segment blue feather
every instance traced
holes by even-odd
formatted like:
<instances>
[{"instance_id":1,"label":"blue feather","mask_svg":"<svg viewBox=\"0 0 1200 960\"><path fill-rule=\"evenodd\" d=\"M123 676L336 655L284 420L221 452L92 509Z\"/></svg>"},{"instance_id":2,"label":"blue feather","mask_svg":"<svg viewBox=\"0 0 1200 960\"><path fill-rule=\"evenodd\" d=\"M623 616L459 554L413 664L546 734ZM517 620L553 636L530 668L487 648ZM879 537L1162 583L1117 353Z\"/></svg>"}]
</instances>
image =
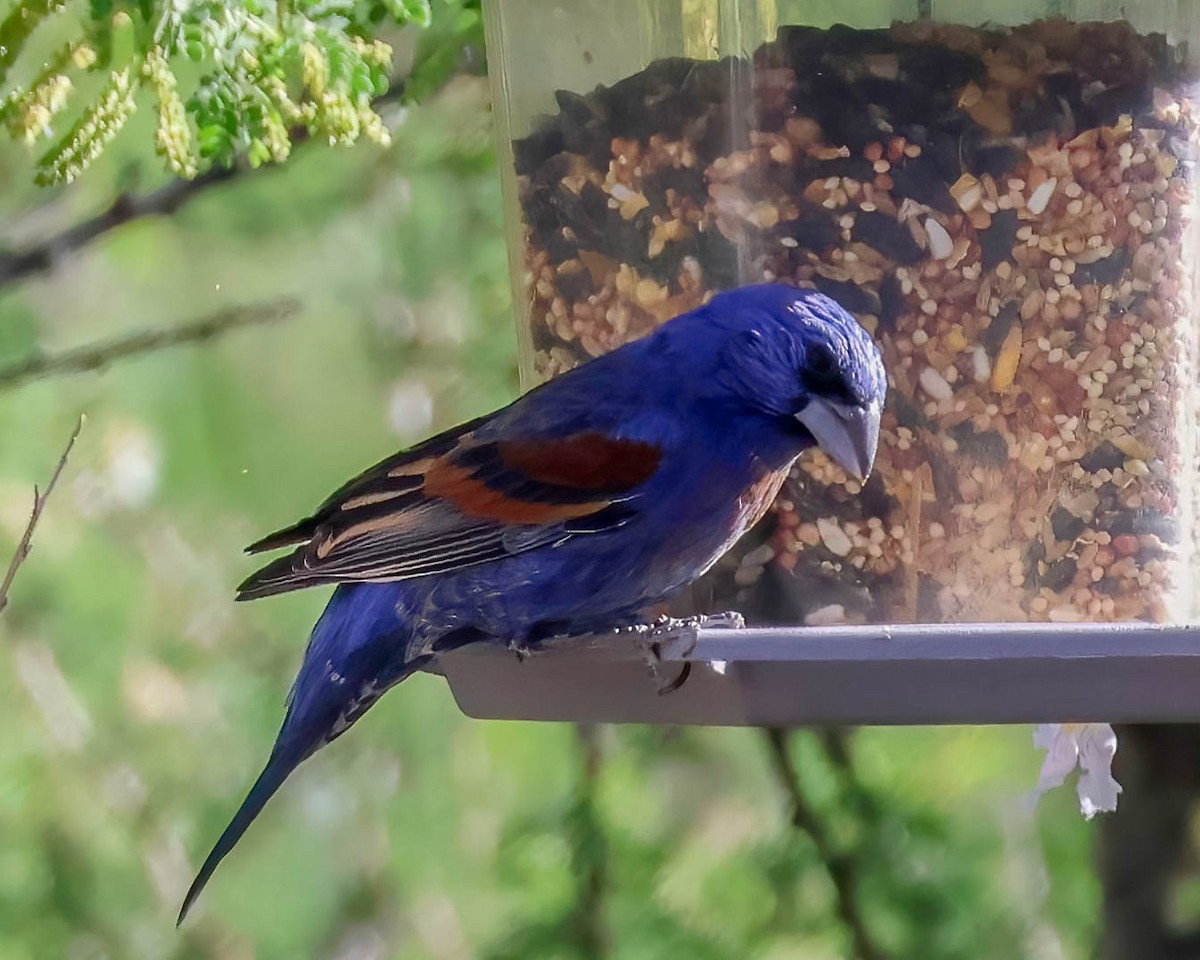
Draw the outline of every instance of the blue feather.
<instances>
[{"instance_id":1,"label":"blue feather","mask_svg":"<svg viewBox=\"0 0 1200 960\"><path fill-rule=\"evenodd\" d=\"M236 813L215 844L193 881L182 904L177 920L177 926L181 924L217 867L224 858L233 848L267 803L303 758L273 752L271 757Z\"/></svg>"},{"instance_id":2,"label":"blue feather","mask_svg":"<svg viewBox=\"0 0 1200 960\"><path fill-rule=\"evenodd\" d=\"M301 670L289 693L284 722L267 763L201 867L184 900L177 922L181 923L220 862L230 852L293 770L319 749L339 736L364 714L390 686L397 684L423 665L427 657L407 658L407 635L400 617L415 591L397 586L354 585L341 586L336 590L313 631Z\"/></svg>"},{"instance_id":3,"label":"blue feather","mask_svg":"<svg viewBox=\"0 0 1200 960\"><path fill-rule=\"evenodd\" d=\"M244 585L245 599L335 579L360 580L337 588L311 637L268 763L202 867L183 905L180 921L221 862L295 767L354 723L388 689L456 645L478 642L522 644L553 631L587 632L635 619L649 607L670 598L701 575L762 515L799 454L819 441L849 469L870 470L887 383L879 351L856 320L824 295L768 284L717 295L703 307L530 392L507 407L372 467L326 501L310 518L258 543L254 549L301 545ZM445 493L425 490L423 471L448 464L479 487L470 470L485 469L492 495L563 504L598 496L531 483L477 444L563 439L586 432L652 445L662 455L651 472L592 513L544 524L477 515ZM435 574L412 558L438 558ZM335 544L321 538L340 529L346 536Z\"/></svg>"}]
</instances>

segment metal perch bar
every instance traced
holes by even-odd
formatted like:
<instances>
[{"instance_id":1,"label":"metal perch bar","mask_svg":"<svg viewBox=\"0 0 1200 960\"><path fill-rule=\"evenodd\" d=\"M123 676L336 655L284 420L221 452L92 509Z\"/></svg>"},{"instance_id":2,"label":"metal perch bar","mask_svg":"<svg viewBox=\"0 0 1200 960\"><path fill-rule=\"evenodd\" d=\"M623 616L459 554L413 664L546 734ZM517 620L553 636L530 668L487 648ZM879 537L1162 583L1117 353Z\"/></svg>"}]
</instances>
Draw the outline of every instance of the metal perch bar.
<instances>
[{"instance_id":1,"label":"metal perch bar","mask_svg":"<svg viewBox=\"0 0 1200 960\"><path fill-rule=\"evenodd\" d=\"M678 627L660 646L665 664L692 662L691 676L681 689L660 697L633 637L608 635L519 660L503 648L467 647L441 657L441 666L459 707L471 718L735 726L982 724L1041 722L1200 722L1200 625L1116 624L1001 624L862 626L752 629ZM723 673L710 664L724 661Z\"/></svg>"}]
</instances>

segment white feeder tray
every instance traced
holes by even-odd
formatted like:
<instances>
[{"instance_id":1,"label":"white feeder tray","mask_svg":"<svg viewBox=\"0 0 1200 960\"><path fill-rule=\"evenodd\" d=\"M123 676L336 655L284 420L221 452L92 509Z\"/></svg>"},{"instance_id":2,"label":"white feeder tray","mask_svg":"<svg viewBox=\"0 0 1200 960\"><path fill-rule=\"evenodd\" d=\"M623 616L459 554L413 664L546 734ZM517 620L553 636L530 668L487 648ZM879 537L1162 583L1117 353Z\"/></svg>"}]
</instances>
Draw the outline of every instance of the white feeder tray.
<instances>
[{"instance_id":1,"label":"white feeder tray","mask_svg":"<svg viewBox=\"0 0 1200 960\"><path fill-rule=\"evenodd\" d=\"M488 719L735 726L994 724L1040 722L1200 722L1200 625L1115 624L1004 624L865 626L754 629L682 628L662 645L663 673L671 677L690 663L690 676L680 689L660 695L634 639L608 636L519 659L501 647L470 646L441 657L441 669L461 710L470 717Z\"/></svg>"}]
</instances>

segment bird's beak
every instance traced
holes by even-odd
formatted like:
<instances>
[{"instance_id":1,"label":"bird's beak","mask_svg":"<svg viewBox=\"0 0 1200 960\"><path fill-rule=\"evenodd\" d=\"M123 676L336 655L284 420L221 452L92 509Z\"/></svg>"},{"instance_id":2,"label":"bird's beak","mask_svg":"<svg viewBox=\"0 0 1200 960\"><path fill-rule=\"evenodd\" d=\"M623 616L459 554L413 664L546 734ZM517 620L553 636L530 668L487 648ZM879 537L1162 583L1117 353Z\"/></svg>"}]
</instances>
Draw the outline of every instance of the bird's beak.
<instances>
[{"instance_id":1,"label":"bird's beak","mask_svg":"<svg viewBox=\"0 0 1200 960\"><path fill-rule=\"evenodd\" d=\"M819 445L831 459L860 481L865 480L872 469L879 437L881 408L878 402L863 406L849 406L814 397L796 417L812 434Z\"/></svg>"}]
</instances>

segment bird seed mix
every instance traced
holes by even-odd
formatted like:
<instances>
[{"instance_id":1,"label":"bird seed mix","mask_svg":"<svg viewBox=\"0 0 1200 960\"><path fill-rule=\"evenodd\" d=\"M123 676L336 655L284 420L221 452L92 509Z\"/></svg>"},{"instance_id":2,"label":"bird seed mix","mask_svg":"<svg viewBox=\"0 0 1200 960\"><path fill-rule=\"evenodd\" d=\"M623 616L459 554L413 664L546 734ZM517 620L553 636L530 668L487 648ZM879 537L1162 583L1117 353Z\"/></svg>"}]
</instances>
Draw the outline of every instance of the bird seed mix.
<instances>
[{"instance_id":1,"label":"bird seed mix","mask_svg":"<svg viewBox=\"0 0 1200 960\"><path fill-rule=\"evenodd\" d=\"M1194 531L1196 357L1192 299L1195 114L1178 51L1161 36L1138 36L1128 24L1045 21L1003 31L911 22L880 30L784 28L749 59L656 61L639 74L584 94L558 91L558 112L513 145L526 240L529 316L538 377L551 376L649 331L722 289L771 279L816 289L836 299L874 333L892 380L875 472L863 488L818 452L802 457L757 541L746 541L725 571L732 596L762 618L794 622L1163 620L1181 617Z\"/></svg>"}]
</instances>

